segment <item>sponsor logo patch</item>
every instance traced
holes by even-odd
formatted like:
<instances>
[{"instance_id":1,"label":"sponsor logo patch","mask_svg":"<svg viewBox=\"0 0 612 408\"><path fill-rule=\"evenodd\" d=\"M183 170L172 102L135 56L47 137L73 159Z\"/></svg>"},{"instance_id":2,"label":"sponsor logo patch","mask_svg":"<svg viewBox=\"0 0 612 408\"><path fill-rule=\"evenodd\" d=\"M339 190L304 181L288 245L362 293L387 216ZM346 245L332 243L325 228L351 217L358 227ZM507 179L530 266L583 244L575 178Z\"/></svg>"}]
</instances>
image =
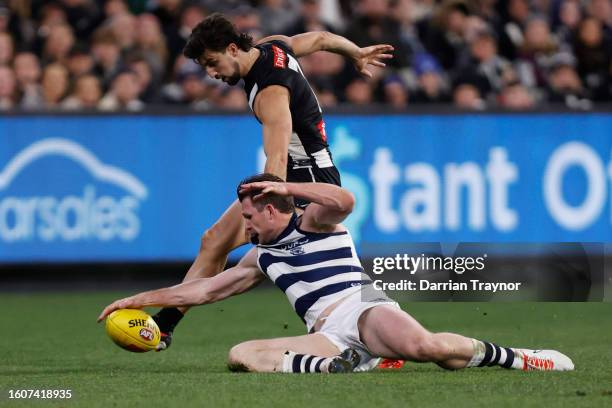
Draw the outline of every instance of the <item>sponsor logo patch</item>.
<instances>
[{"instance_id":1,"label":"sponsor logo patch","mask_svg":"<svg viewBox=\"0 0 612 408\"><path fill-rule=\"evenodd\" d=\"M285 68L286 64L286 55L284 51L280 48L276 46L273 45L272 47L274 55L274 67L279 68Z\"/></svg>"},{"instance_id":2,"label":"sponsor logo patch","mask_svg":"<svg viewBox=\"0 0 612 408\"><path fill-rule=\"evenodd\" d=\"M154 339L154 335L153 333L150 329L146 328L142 328L139 332L139 336L143 339L148 341L152 341Z\"/></svg>"}]
</instances>

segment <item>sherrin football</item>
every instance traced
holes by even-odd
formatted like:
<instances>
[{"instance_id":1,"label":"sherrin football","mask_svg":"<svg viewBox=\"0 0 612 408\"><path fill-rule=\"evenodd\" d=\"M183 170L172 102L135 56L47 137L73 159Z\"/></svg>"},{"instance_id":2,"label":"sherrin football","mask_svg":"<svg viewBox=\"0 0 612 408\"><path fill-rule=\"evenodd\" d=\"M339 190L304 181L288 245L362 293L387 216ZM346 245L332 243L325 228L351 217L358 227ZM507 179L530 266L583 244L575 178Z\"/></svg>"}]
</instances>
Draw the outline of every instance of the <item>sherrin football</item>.
<instances>
[{"instance_id":1,"label":"sherrin football","mask_svg":"<svg viewBox=\"0 0 612 408\"><path fill-rule=\"evenodd\" d=\"M133 352L146 352L155 349L160 341L160 331L157 325L151 316L141 310L131 309L121 309L113 312L106 318L106 332L115 344L126 350Z\"/></svg>"}]
</instances>

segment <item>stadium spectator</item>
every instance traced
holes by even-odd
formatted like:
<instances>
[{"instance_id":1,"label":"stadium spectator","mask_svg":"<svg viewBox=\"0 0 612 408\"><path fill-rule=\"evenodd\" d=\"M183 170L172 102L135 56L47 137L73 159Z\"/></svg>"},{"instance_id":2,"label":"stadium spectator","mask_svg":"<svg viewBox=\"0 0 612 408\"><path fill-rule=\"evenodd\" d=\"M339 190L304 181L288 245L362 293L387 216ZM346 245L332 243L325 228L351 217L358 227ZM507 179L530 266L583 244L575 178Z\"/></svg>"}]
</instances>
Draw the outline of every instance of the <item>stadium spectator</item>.
<instances>
[{"instance_id":1,"label":"stadium spectator","mask_svg":"<svg viewBox=\"0 0 612 408\"><path fill-rule=\"evenodd\" d=\"M299 17L291 24L284 28L285 35L291 36L310 31L327 31L334 32L334 28L322 19L320 3L320 0L303 0L301 4L300 13Z\"/></svg>"},{"instance_id":2,"label":"stadium spectator","mask_svg":"<svg viewBox=\"0 0 612 408\"><path fill-rule=\"evenodd\" d=\"M11 64L13 58L14 50L14 46L12 37L9 33L5 32L0 32L0 65L7 65Z\"/></svg>"},{"instance_id":3,"label":"stadium spectator","mask_svg":"<svg viewBox=\"0 0 612 408\"><path fill-rule=\"evenodd\" d=\"M391 12L391 17L397 21L399 25L399 40L402 45L402 49L406 52L407 59L411 59L415 53L424 52L425 48L420 39L415 26L414 7L414 0L397 0L392 3Z\"/></svg>"},{"instance_id":4,"label":"stadium spectator","mask_svg":"<svg viewBox=\"0 0 612 408\"><path fill-rule=\"evenodd\" d=\"M578 60L578 72L583 81L594 100L604 100L608 99L607 86L610 79L608 69L612 59L612 42L604 37L603 27L601 22L594 18L587 18L580 23L574 49L575 54Z\"/></svg>"},{"instance_id":5,"label":"stadium spectator","mask_svg":"<svg viewBox=\"0 0 612 408\"><path fill-rule=\"evenodd\" d=\"M392 75L382 80L382 85L384 96L384 101L391 107L395 109L404 109L407 107L409 99L409 92L403 80L398 75Z\"/></svg>"},{"instance_id":6,"label":"stadium spectator","mask_svg":"<svg viewBox=\"0 0 612 408\"><path fill-rule=\"evenodd\" d=\"M46 3L35 12L38 19L38 27L36 31L36 35L33 42L33 49L41 57L46 40L54 26L68 24L67 17L63 8L57 3Z\"/></svg>"},{"instance_id":7,"label":"stadium spectator","mask_svg":"<svg viewBox=\"0 0 612 408\"><path fill-rule=\"evenodd\" d=\"M500 34L499 43L500 55L512 61L518 57L518 52L524 41L524 30L531 15L531 12L528 0L500 0L500 6L501 10L500 17L500 23L496 31Z\"/></svg>"},{"instance_id":8,"label":"stadium spectator","mask_svg":"<svg viewBox=\"0 0 612 408\"><path fill-rule=\"evenodd\" d=\"M602 25L607 38L612 38L612 2L609 0L587 0L587 7L589 16L598 20Z\"/></svg>"},{"instance_id":9,"label":"stadium spectator","mask_svg":"<svg viewBox=\"0 0 612 408\"><path fill-rule=\"evenodd\" d=\"M514 95L515 88L505 86L520 81L535 104L566 100L567 93L574 95L577 88L572 70L577 73L581 84L578 100L590 100L596 104L612 102L612 0L302 0L226 0L46 0L10 1L0 0L0 65L12 66L17 84L17 106L30 109L44 106L40 65L59 63L69 70L69 80L91 73L97 76L104 90L108 90L117 73L127 68L136 73L141 90L139 100L148 103L175 103L209 109L216 107L234 109L243 104L232 92L210 87L206 80L200 86L190 77L173 75L175 66L181 66L181 51L193 27L211 11L224 11L238 27L258 40L266 30L294 35L302 31L342 29L356 44L391 43L396 49L388 68L374 70L375 77L364 84L356 81L353 67L337 55L319 53L299 60L323 106L335 106L338 102L363 104L365 100L399 106L406 91L409 104L456 101L455 94L471 96L471 86L477 86L479 97L464 98L471 101L485 98L488 106L494 106L503 93ZM419 70L418 55L430 54L437 63L436 69ZM555 64L555 55L562 51L574 57L575 66ZM338 27L329 25L326 12L340 6L344 15L333 13ZM450 78L454 84L470 84L459 92L449 92L447 83ZM32 52L15 63L15 53ZM39 80L22 79L38 70ZM573 91L559 90L571 83ZM184 85L190 90L186 102ZM204 101L193 96L203 94Z\"/></svg>"},{"instance_id":10,"label":"stadium spectator","mask_svg":"<svg viewBox=\"0 0 612 408\"><path fill-rule=\"evenodd\" d=\"M0 110L8 110L14 108L16 105L17 93L17 89L15 77L14 73L10 67L6 66L0 66Z\"/></svg>"},{"instance_id":11,"label":"stadium spectator","mask_svg":"<svg viewBox=\"0 0 612 408\"><path fill-rule=\"evenodd\" d=\"M122 14L131 12L128 6L124 0L106 0L104 4L104 16L108 19L116 16Z\"/></svg>"},{"instance_id":12,"label":"stadium spectator","mask_svg":"<svg viewBox=\"0 0 612 408\"><path fill-rule=\"evenodd\" d=\"M291 24L295 22L298 11L294 3L288 0L260 0L259 13L261 20L261 26L265 29L265 33L268 35L276 34L284 32Z\"/></svg>"},{"instance_id":13,"label":"stadium spectator","mask_svg":"<svg viewBox=\"0 0 612 408\"><path fill-rule=\"evenodd\" d=\"M187 42L187 40L191 34L191 32L198 23L206 18L206 13L203 8L196 4L191 4L186 6L181 14L180 25L178 31L181 41L180 49L184 49L183 48Z\"/></svg>"},{"instance_id":14,"label":"stadium spectator","mask_svg":"<svg viewBox=\"0 0 612 408\"><path fill-rule=\"evenodd\" d=\"M141 90L140 99L147 104L158 102L158 89L160 81L160 77L155 77L151 67L144 56L136 54L127 57L126 65L129 69L135 72L138 80L139 86Z\"/></svg>"},{"instance_id":15,"label":"stadium spectator","mask_svg":"<svg viewBox=\"0 0 612 408\"><path fill-rule=\"evenodd\" d=\"M93 36L93 41L91 50L96 63L95 71L101 78L102 83L105 88L109 85L111 80L120 69L122 64L121 59L120 49L113 34L107 29L98 29Z\"/></svg>"},{"instance_id":16,"label":"stadium spectator","mask_svg":"<svg viewBox=\"0 0 612 408\"><path fill-rule=\"evenodd\" d=\"M338 98L334 89L323 86L324 87L314 87L315 93L320 105L324 108L334 107L338 105Z\"/></svg>"},{"instance_id":17,"label":"stadium spectator","mask_svg":"<svg viewBox=\"0 0 612 408\"><path fill-rule=\"evenodd\" d=\"M418 88L411 99L411 102L418 103L439 103L450 102L450 96L447 90L447 86L442 75L442 71L440 66L433 56L426 53L422 53L415 55L413 62L413 67L418 79Z\"/></svg>"},{"instance_id":18,"label":"stadium spectator","mask_svg":"<svg viewBox=\"0 0 612 408\"><path fill-rule=\"evenodd\" d=\"M536 87L546 87L546 72L548 72L551 57L558 51L558 47L550 32L548 23L545 18L541 16L537 16L530 19L525 28L525 34L524 41L519 51L519 58L517 62L517 70L521 83L532 89Z\"/></svg>"},{"instance_id":19,"label":"stadium spectator","mask_svg":"<svg viewBox=\"0 0 612 408\"><path fill-rule=\"evenodd\" d=\"M228 110L239 110L237 111L248 109L248 104L244 96L244 92L238 88L232 87L226 87L221 94L217 104L220 108Z\"/></svg>"},{"instance_id":20,"label":"stadium spectator","mask_svg":"<svg viewBox=\"0 0 612 408\"><path fill-rule=\"evenodd\" d=\"M345 62L343 58L337 54L322 52L318 52L299 59L304 73L309 79L310 84L316 89L329 91L334 95L334 100L340 95L345 87L352 78L352 75L343 75L343 70L345 70Z\"/></svg>"},{"instance_id":21,"label":"stadium spectator","mask_svg":"<svg viewBox=\"0 0 612 408\"><path fill-rule=\"evenodd\" d=\"M512 83L505 86L501 91L498 98L498 105L503 108L513 110L525 110L533 108L536 103L534 98L526 87L518 82Z\"/></svg>"},{"instance_id":22,"label":"stadium spectator","mask_svg":"<svg viewBox=\"0 0 612 408\"><path fill-rule=\"evenodd\" d=\"M80 39L85 39L89 38L101 18L101 14L98 6L96 0L61 0L62 5L68 22L73 29L76 37Z\"/></svg>"},{"instance_id":23,"label":"stadium spectator","mask_svg":"<svg viewBox=\"0 0 612 408\"><path fill-rule=\"evenodd\" d=\"M236 27L238 31L246 33L252 37L256 41L259 39L264 37L260 16L256 9L247 5L238 7L230 12L230 19Z\"/></svg>"},{"instance_id":24,"label":"stadium spectator","mask_svg":"<svg viewBox=\"0 0 612 408\"><path fill-rule=\"evenodd\" d=\"M366 105L370 104L374 102L373 93L373 89L371 83L366 80L362 78L356 78L346 87L345 94L347 102L356 105Z\"/></svg>"},{"instance_id":25,"label":"stadium spectator","mask_svg":"<svg viewBox=\"0 0 612 408\"><path fill-rule=\"evenodd\" d=\"M458 76L464 78L472 78L474 84L478 86L481 93L487 99L489 99L503 88L505 84L511 81L516 81L517 76L511 63L498 54L496 39L495 34L490 30L486 28L475 33L469 44L469 55L465 56L458 72Z\"/></svg>"},{"instance_id":26,"label":"stadium spectator","mask_svg":"<svg viewBox=\"0 0 612 408\"><path fill-rule=\"evenodd\" d=\"M74 85L74 89L71 95L66 98L61 104L62 108L69 110L84 109L95 109L99 103L102 95L102 91L100 81L95 75L90 74L86 74L76 78Z\"/></svg>"},{"instance_id":27,"label":"stadium spectator","mask_svg":"<svg viewBox=\"0 0 612 408\"><path fill-rule=\"evenodd\" d=\"M50 108L54 109L60 107L60 104L67 93L69 84L68 70L61 63L53 63L44 67L42 78L43 108Z\"/></svg>"},{"instance_id":28,"label":"stadium spectator","mask_svg":"<svg viewBox=\"0 0 612 408\"><path fill-rule=\"evenodd\" d=\"M55 62L66 63L69 53L74 45L75 39L72 29L68 24L57 24L49 28L49 34L46 38L43 51L43 62L46 64Z\"/></svg>"},{"instance_id":29,"label":"stadium spectator","mask_svg":"<svg viewBox=\"0 0 612 408\"><path fill-rule=\"evenodd\" d=\"M446 70L451 70L456 69L459 56L465 52L466 45L464 35L468 25L468 18L470 11L467 4L461 0L446 0L429 20L420 23L419 28L420 34L428 51L435 57Z\"/></svg>"},{"instance_id":30,"label":"stadium spectator","mask_svg":"<svg viewBox=\"0 0 612 408\"><path fill-rule=\"evenodd\" d=\"M109 92L99 101L98 108L105 111L125 110L130 111L139 111L143 109L145 105L139 98L140 90L138 78L135 72L126 69L119 72L113 80Z\"/></svg>"},{"instance_id":31,"label":"stadium spectator","mask_svg":"<svg viewBox=\"0 0 612 408\"><path fill-rule=\"evenodd\" d=\"M71 77L75 78L79 76L93 72L95 67L95 61L93 56L89 50L85 45L78 44L73 47L68 56L68 61L67 59L66 65L69 71Z\"/></svg>"},{"instance_id":32,"label":"stadium spectator","mask_svg":"<svg viewBox=\"0 0 612 408\"><path fill-rule=\"evenodd\" d=\"M571 54L565 53L559 53L554 58L549 76L548 91L548 102L555 103L561 103L570 108L577 109L589 109L592 104L586 97L582 83L575 69L575 63L574 58Z\"/></svg>"},{"instance_id":33,"label":"stadium spectator","mask_svg":"<svg viewBox=\"0 0 612 408\"><path fill-rule=\"evenodd\" d=\"M140 29L139 24L137 24L137 18L127 11L113 16L107 24L117 43L123 54L127 54L133 50L135 46L137 29Z\"/></svg>"},{"instance_id":34,"label":"stadium spectator","mask_svg":"<svg viewBox=\"0 0 612 408\"><path fill-rule=\"evenodd\" d=\"M157 0L157 6L151 12L157 19L157 24L163 30L164 47L167 47L169 59L174 60L178 57L185 43L181 37L179 31L180 27L181 11L183 0Z\"/></svg>"},{"instance_id":35,"label":"stadium spectator","mask_svg":"<svg viewBox=\"0 0 612 408\"><path fill-rule=\"evenodd\" d=\"M409 53L404 47L400 39L400 26L398 22L390 17L389 0L359 0L357 4L358 13L349 23L344 35L359 46L364 46L379 43L389 44L394 46L395 50L393 59L389 61L389 65L395 67L399 68L408 66L408 59Z\"/></svg>"},{"instance_id":36,"label":"stadium spectator","mask_svg":"<svg viewBox=\"0 0 612 408\"><path fill-rule=\"evenodd\" d=\"M139 51L146 59L153 71L156 77L161 77L164 73L168 56L168 49L166 45L166 40L156 17L152 14L141 14L138 18L138 22L136 40L136 46L135 50Z\"/></svg>"},{"instance_id":37,"label":"stadium spectator","mask_svg":"<svg viewBox=\"0 0 612 408\"><path fill-rule=\"evenodd\" d=\"M0 4L0 33L7 32L9 31L9 25L11 18L11 11L5 4L1 3Z\"/></svg>"},{"instance_id":38,"label":"stadium spectator","mask_svg":"<svg viewBox=\"0 0 612 408\"><path fill-rule=\"evenodd\" d=\"M218 104L222 97L223 90L215 84L209 83L205 73L202 70L202 68L194 62L183 57L178 59L175 65L175 82L167 85L162 90L162 96L165 101L169 103L187 106L200 110L210 109Z\"/></svg>"},{"instance_id":39,"label":"stadium spectator","mask_svg":"<svg viewBox=\"0 0 612 408\"><path fill-rule=\"evenodd\" d=\"M36 109L44 105L43 99L42 88L40 84L41 72L40 62L37 56L30 52L22 52L15 55L13 66L20 93L20 98L19 105L25 109Z\"/></svg>"},{"instance_id":40,"label":"stadium spectator","mask_svg":"<svg viewBox=\"0 0 612 408\"><path fill-rule=\"evenodd\" d=\"M582 17L581 5L578 0L562 0L558 8L558 11L553 20L553 24L555 35L559 42L561 47L565 49L572 47L574 34L577 29Z\"/></svg>"},{"instance_id":41,"label":"stadium spectator","mask_svg":"<svg viewBox=\"0 0 612 408\"><path fill-rule=\"evenodd\" d=\"M455 88L453 92L453 100L454 106L461 109L474 110L482 110L486 108L486 105L479 92L478 88L472 84L468 83L459 83Z\"/></svg>"}]
</instances>

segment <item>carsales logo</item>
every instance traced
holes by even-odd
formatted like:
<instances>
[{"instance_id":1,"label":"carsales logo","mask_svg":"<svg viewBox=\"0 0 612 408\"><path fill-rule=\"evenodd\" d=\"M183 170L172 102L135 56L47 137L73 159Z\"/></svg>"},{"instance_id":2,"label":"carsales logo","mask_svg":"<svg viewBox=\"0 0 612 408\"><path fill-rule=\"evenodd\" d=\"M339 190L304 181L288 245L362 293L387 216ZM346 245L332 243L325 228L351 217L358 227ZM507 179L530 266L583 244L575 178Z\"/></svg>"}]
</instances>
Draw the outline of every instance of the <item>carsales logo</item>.
<instances>
[{"instance_id":1,"label":"carsales logo","mask_svg":"<svg viewBox=\"0 0 612 408\"><path fill-rule=\"evenodd\" d=\"M0 163L0 242L11 243L28 242L39 240L46 242L59 241L71 242L89 240L109 241L116 239L124 241L133 241L140 233L140 221L138 213L140 205L148 196L148 190L142 182L125 170L102 163L93 153L74 141L58 138L46 138L30 145L18 153L2 168ZM8 189L20 173L37 161L50 156L58 156L71 160L85 169L99 184L85 183L82 187L76 186L78 194L54 195L5 195L4 191ZM113 195L97 193L103 183L116 186L125 191L125 195ZM47 167L45 171L54 171L54 168Z\"/></svg>"}]
</instances>

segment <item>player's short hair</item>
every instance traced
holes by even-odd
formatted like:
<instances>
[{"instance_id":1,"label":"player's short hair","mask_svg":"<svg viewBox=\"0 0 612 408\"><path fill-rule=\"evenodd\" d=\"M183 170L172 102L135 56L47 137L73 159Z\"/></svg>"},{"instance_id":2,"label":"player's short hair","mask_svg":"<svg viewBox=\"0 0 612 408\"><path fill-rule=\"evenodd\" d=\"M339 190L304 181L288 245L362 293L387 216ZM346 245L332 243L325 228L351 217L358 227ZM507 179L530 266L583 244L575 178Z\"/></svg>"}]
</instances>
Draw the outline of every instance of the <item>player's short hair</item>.
<instances>
[{"instance_id":1,"label":"player's short hair","mask_svg":"<svg viewBox=\"0 0 612 408\"><path fill-rule=\"evenodd\" d=\"M276 194L266 194L253 203L258 207L262 207L268 204L270 204L282 213L293 213L295 209L294 201L292 196L283 196ZM253 200L253 197L261 193L262 189L257 189L246 192L240 192L240 188L243 184L247 184L255 182L269 181L276 182L284 182L284 180L279 177L269 173L262 173L247 178L243 180L238 184L237 193L239 201L242 202L244 198L249 197Z\"/></svg>"},{"instance_id":2,"label":"player's short hair","mask_svg":"<svg viewBox=\"0 0 612 408\"><path fill-rule=\"evenodd\" d=\"M247 34L238 32L232 22L220 13L213 13L198 24L193 30L182 52L186 57L197 61L206 50L217 52L224 52L229 44L234 43L244 51L250 50L253 46L253 38Z\"/></svg>"}]
</instances>

